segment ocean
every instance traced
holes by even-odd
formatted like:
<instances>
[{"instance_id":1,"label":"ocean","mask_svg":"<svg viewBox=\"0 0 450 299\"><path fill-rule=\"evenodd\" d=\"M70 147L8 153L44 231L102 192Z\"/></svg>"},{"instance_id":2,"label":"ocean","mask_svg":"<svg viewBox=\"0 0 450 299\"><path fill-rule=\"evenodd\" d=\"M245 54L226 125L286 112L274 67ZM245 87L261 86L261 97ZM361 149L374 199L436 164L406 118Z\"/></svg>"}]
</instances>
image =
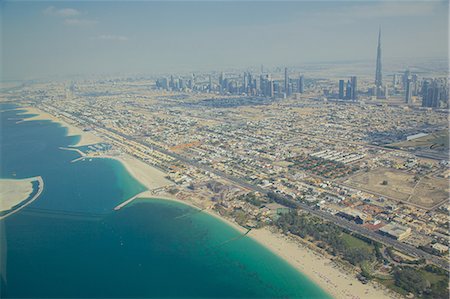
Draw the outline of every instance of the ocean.
<instances>
[{"instance_id":1,"label":"ocean","mask_svg":"<svg viewBox=\"0 0 450 299\"><path fill-rule=\"evenodd\" d=\"M67 130L58 124L48 121L19 121L29 116L22 115L16 106L2 104L1 109L0 154L1 178L22 178L41 176L44 181L44 191L35 201L17 213L0 221L2 298L135 298L139 297L184 298L331 298L325 292L283 260L258 243L217 218L180 203L158 199L141 199L118 211L112 210L118 204L143 191L144 187L130 175L119 161L108 159L96 159L73 162L80 155L76 152L59 149L76 143L78 137L66 137Z\"/></svg>"}]
</instances>

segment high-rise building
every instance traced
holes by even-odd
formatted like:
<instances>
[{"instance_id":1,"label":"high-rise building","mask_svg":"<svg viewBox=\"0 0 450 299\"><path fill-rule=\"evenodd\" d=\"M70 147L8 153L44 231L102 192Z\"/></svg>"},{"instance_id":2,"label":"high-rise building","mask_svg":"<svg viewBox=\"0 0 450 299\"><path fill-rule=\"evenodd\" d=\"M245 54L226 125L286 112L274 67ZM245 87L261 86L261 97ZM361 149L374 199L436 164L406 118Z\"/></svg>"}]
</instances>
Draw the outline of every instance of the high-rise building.
<instances>
[{"instance_id":1,"label":"high-rise building","mask_svg":"<svg viewBox=\"0 0 450 299\"><path fill-rule=\"evenodd\" d=\"M345 81L343 80L339 80L339 99L344 99L344 89Z\"/></svg>"},{"instance_id":2,"label":"high-rise building","mask_svg":"<svg viewBox=\"0 0 450 299\"><path fill-rule=\"evenodd\" d=\"M407 77L405 85L405 102L408 104L412 104L412 81L409 77L408 79Z\"/></svg>"},{"instance_id":3,"label":"high-rise building","mask_svg":"<svg viewBox=\"0 0 450 299\"><path fill-rule=\"evenodd\" d=\"M244 71L243 82L243 92L245 92L246 94L249 84L249 78L246 71L245 73Z\"/></svg>"},{"instance_id":4,"label":"high-rise building","mask_svg":"<svg viewBox=\"0 0 450 299\"><path fill-rule=\"evenodd\" d=\"M435 108L448 107L449 101L449 97L448 82L445 80L434 79L430 81L429 80L425 80L422 85L421 96L422 94L422 107L431 107Z\"/></svg>"},{"instance_id":5,"label":"high-rise building","mask_svg":"<svg viewBox=\"0 0 450 299\"><path fill-rule=\"evenodd\" d=\"M212 79L211 75L209 75L209 79L208 90L210 93L212 90Z\"/></svg>"},{"instance_id":6,"label":"high-rise building","mask_svg":"<svg viewBox=\"0 0 450 299\"><path fill-rule=\"evenodd\" d=\"M179 81L178 86L179 84L179 89L183 90L183 88L184 90L186 86L185 85L185 81L181 78L179 78Z\"/></svg>"},{"instance_id":7,"label":"high-rise building","mask_svg":"<svg viewBox=\"0 0 450 299\"><path fill-rule=\"evenodd\" d=\"M410 70L406 69L408 70L405 70L403 77L402 84L403 90L406 90L407 84L407 82L410 77Z\"/></svg>"},{"instance_id":8,"label":"high-rise building","mask_svg":"<svg viewBox=\"0 0 450 299\"><path fill-rule=\"evenodd\" d=\"M378 42L377 53L376 67L375 82L377 97L377 98L381 98L383 97L382 92L382 71L381 52L381 27L379 30Z\"/></svg>"},{"instance_id":9,"label":"high-rise building","mask_svg":"<svg viewBox=\"0 0 450 299\"><path fill-rule=\"evenodd\" d=\"M351 99L354 101L356 101L358 97L357 90L357 78L356 76L352 76L351 79Z\"/></svg>"},{"instance_id":10,"label":"high-rise building","mask_svg":"<svg viewBox=\"0 0 450 299\"><path fill-rule=\"evenodd\" d=\"M219 83L220 87L223 87L224 73L225 72L221 72L221 74L219 76Z\"/></svg>"},{"instance_id":11,"label":"high-rise building","mask_svg":"<svg viewBox=\"0 0 450 299\"><path fill-rule=\"evenodd\" d=\"M270 79L268 79L268 89L267 96L272 97L274 97L275 93L274 92L274 81Z\"/></svg>"},{"instance_id":12,"label":"high-rise building","mask_svg":"<svg viewBox=\"0 0 450 299\"><path fill-rule=\"evenodd\" d=\"M175 87L175 83L173 75L170 76L169 88L174 89Z\"/></svg>"},{"instance_id":13,"label":"high-rise building","mask_svg":"<svg viewBox=\"0 0 450 299\"><path fill-rule=\"evenodd\" d=\"M289 96L289 82L288 71L287 67L285 67L284 72L284 91L287 96Z\"/></svg>"},{"instance_id":14,"label":"high-rise building","mask_svg":"<svg viewBox=\"0 0 450 299\"><path fill-rule=\"evenodd\" d=\"M298 92L300 93L304 93L304 77L305 76L301 75L298 80L297 89Z\"/></svg>"},{"instance_id":15,"label":"high-rise building","mask_svg":"<svg viewBox=\"0 0 450 299\"><path fill-rule=\"evenodd\" d=\"M259 94L260 93L261 95L265 95L266 91L266 83L265 79L263 75L260 75Z\"/></svg>"},{"instance_id":16,"label":"high-rise building","mask_svg":"<svg viewBox=\"0 0 450 299\"><path fill-rule=\"evenodd\" d=\"M352 85L349 79L347 82L346 89L346 93L345 97L348 101L349 100L352 98Z\"/></svg>"}]
</instances>

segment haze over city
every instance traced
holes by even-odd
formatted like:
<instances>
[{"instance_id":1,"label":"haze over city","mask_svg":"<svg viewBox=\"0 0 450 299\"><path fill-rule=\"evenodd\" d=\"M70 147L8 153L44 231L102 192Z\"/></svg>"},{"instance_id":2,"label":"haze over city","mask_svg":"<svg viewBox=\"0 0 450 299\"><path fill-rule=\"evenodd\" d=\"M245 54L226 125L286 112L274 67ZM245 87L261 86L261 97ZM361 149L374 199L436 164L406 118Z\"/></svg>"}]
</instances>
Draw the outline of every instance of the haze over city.
<instances>
[{"instance_id":1,"label":"haze over city","mask_svg":"<svg viewBox=\"0 0 450 299\"><path fill-rule=\"evenodd\" d=\"M305 63L339 61L374 61L377 29L382 26L384 54L385 59L446 58L448 54L448 1L299 1L281 2L269 1L171 2L109 2L42 2L2 1L2 76L3 80L33 78L52 76L127 73L153 74L180 71L186 72L250 67L262 64L267 66L296 65Z\"/></svg>"}]
</instances>

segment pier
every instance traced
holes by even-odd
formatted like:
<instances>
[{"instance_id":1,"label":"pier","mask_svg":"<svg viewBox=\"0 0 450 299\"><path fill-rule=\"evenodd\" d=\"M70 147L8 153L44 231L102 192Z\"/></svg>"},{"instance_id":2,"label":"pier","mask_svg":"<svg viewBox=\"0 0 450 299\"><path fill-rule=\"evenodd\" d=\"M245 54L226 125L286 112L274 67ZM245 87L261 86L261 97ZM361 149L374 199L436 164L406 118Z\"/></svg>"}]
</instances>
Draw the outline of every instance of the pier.
<instances>
[{"instance_id":1,"label":"pier","mask_svg":"<svg viewBox=\"0 0 450 299\"><path fill-rule=\"evenodd\" d=\"M143 191L145 192L142 192L138 194L123 202L114 208L114 211L117 211L129 204L133 201L138 197L144 193L148 191Z\"/></svg>"}]
</instances>

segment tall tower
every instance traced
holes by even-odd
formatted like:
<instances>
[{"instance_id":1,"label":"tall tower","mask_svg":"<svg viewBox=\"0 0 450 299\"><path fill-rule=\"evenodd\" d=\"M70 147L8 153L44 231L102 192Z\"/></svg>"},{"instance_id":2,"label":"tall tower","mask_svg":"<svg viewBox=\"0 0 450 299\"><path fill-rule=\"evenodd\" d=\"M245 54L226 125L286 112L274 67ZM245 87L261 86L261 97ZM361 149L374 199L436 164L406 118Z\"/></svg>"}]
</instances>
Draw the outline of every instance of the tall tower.
<instances>
[{"instance_id":1,"label":"tall tower","mask_svg":"<svg viewBox=\"0 0 450 299\"><path fill-rule=\"evenodd\" d=\"M344 99L344 80L339 80L339 99Z\"/></svg>"},{"instance_id":2,"label":"tall tower","mask_svg":"<svg viewBox=\"0 0 450 299\"><path fill-rule=\"evenodd\" d=\"M377 98L381 97L382 89L382 72L381 53L381 28L380 26L378 39L377 56L376 67L375 82L377 97Z\"/></svg>"},{"instance_id":3,"label":"tall tower","mask_svg":"<svg viewBox=\"0 0 450 299\"><path fill-rule=\"evenodd\" d=\"M352 76L351 79L351 99L354 101L356 101L358 97L357 90L357 78L356 76Z\"/></svg>"},{"instance_id":4,"label":"tall tower","mask_svg":"<svg viewBox=\"0 0 450 299\"><path fill-rule=\"evenodd\" d=\"M285 67L284 72L284 91L287 97L288 95L289 97L289 82L288 71L287 67Z\"/></svg>"},{"instance_id":5,"label":"tall tower","mask_svg":"<svg viewBox=\"0 0 450 299\"><path fill-rule=\"evenodd\" d=\"M305 76L301 75L298 80L298 92L300 93L304 93L304 77Z\"/></svg>"}]
</instances>

